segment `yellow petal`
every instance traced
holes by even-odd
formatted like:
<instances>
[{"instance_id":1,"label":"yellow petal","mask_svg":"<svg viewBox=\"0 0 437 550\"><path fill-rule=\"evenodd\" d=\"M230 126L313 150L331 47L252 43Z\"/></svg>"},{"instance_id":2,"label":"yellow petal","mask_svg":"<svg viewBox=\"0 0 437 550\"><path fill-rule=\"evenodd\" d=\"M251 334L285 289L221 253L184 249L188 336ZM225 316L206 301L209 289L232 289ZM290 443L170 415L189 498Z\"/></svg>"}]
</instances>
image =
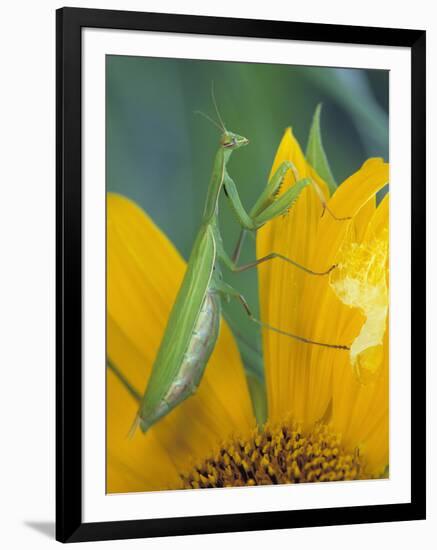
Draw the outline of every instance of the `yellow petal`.
<instances>
[{"instance_id":1,"label":"yellow petal","mask_svg":"<svg viewBox=\"0 0 437 550\"><path fill-rule=\"evenodd\" d=\"M337 257L338 267L332 274L330 281L331 287L343 303L352 308L358 308L366 319L351 345L350 356L351 363L362 382L369 381L376 372L381 363L383 355L382 346L388 310L388 226L389 214L388 210L389 200L387 194L371 218L364 232L362 242L357 242L353 239L345 241Z\"/></svg>"},{"instance_id":2,"label":"yellow petal","mask_svg":"<svg viewBox=\"0 0 437 550\"><path fill-rule=\"evenodd\" d=\"M258 257L274 252L283 254L300 263L311 268L310 258L316 243L317 226L322 210L320 201L313 189L306 187L289 213L268 223L259 231L257 239L257 253ZM272 332L264 331L263 342L269 413L270 420L277 421L292 411L299 416L304 404L304 397L301 393L301 388L306 382L307 372L298 365L293 359L300 344L285 337ZM274 260L259 267L260 304L262 320L273 326L296 333L300 323L299 312L300 297L307 282L307 274L279 260ZM292 162L296 168L300 178L311 176L318 184L325 196L328 197L327 187L306 161L302 151L290 128L285 131L274 162L271 174L275 172L280 163L287 160ZM282 192L294 184L294 177L288 172L282 187Z\"/></svg>"},{"instance_id":3,"label":"yellow petal","mask_svg":"<svg viewBox=\"0 0 437 550\"><path fill-rule=\"evenodd\" d=\"M343 246L338 261L337 269L333 273L330 281L331 287L342 302L352 308L359 308L366 319L359 333L352 342L350 350L350 361L359 376L374 374L381 363L382 357L382 342L385 331L388 308L388 295L386 270L388 255L388 227L382 235L360 243L353 242Z\"/></svg>"},{"instance_id":4,"label":"yellow petal","mask_svg":"<svg viewBox=\"0 0 437 550\"><path fill-rule=\"evenodd\" d=\"M171 243L142 210L129 200L110 193L107 200L108 236L107 242L108 254L107 297L108 321L108 357L140 393L144 391L169 313L185 271L185 263ZM108 393L108 472L124 470L144 480L137 490L143 490L150 474L157 473L159 486L168 471L168 486L175 482L175 473L186 469L193 459L200 459L220 442L236 432L252 429L254 421L246 380L236 345L227 326L222 323L220 336L198 392L152 428L146 435L136 434L132 442L125 438L134 419L136 409L128 392ZM137 440L143 451L144 462L139 468ZM114 386L121 383L108 376ZM122 483L118 479L116 486L119 491ZM116 394L117 404L110 396ZM132 490L132 483L125 490ZM146 479L143 472L148 471Z\"/></svg>"},{"instance_id":5,"label":"yellow petal","mask_svg":"<svg viewBox=\"0 0 437 550\"><path fill-rule=\"evenodd\" d=\"M335 429L342 434L345 444L352 447L359 447L367 462L370 472L374 475L380 475L388 463L389 455L388 435L389 431L389 336L386 328L382 345L370 348L367 352L368 370L367 377L364 381L355 375L347 362L335 368L333 375L333 392L332 423ZM362 244L380 239L387 239L389 197L387 194L370 220L364 233ZM388 284L388 258L385 265L386 279Z\"/></svg>"},{"instance_id":6,"label":"yellow petal","mask_svg":"<svg viewBox=\"0 0 437 550\"><path fill-rule=\"evenodd\" d=\"M358 217L353 221L337 221L327 213L321 218L321 203L313 189L307 188L299 198L289 214L266 225L260 233L257 251L259 256L273 252L279 252L313 270L324 271L335 263L339 248L353 227L356 233L363 234L365 224L374 209L373 196L388 180L388 166L379 159L369 159L360 170L341 185L328 202L329 209L338 217ZM308 275L278 260L274 260L259 270L261 311L263 320L272 325L304 337L331 344L350 344L364 321L359 311L352 311L341 303L330 288L328 277ZM311 423L321 418L327 409L332 396L332 368L348 362L347 353L292 341L288 338L264 331L264 344L270 419L278 420L290 413L299 421ZM290 132L285 135L277 154L289 155L288 159L302 166L305 160L299 146ZM275 159L275 164L286 158Z\"/></svg>"},{"instance_id":7,"label":"yellow petal","mask_svg":"<svg viewBox=\"0 0 437 550\"><path fill-rule=\"evenodd\" d=\"M333 344L349 345L357 335L363 323L364 318L361 312L342 305L329 286L329 277L308 277L308 283L302 295L300 328L305 335L317 341ZM388 166L378 159L372 159L364 164L361 170L346 180L336 191L327 205L338 217L355 216L388 180ZM312 400L321 399L324 406L329 398L332 369L349 361L347 353L320 347L300 345L299 354L296 359L298 363L307 367L310 371L306 413L309 420L315 419L319 413L316 406L310 404ZM338 253L342 243L349 238L354 227L354 221L337 221L327 213L319 222L317 236L317 245L313 253L312 262L316 269L321 270L338 262Z\"/></svg>"},{"instance_id":8,"label":"yellow petal","mask_svg":"<svg viewBox=\"0 0 437 550\"><path fill-rule=\"evenodd\" d=\"M157 490L165 488L175 488L181 485L178 473L165 450L160 444L153 433L146 439L138 429L131 438L129 435L130 424L135 416L138 409L138 403L129 393L114 373L108 369L107 374L107 493ZM129 345L113 322L108 322L108 340L117 340L116 346ZM143 361L132 349L124 353L131 353L129 364L136 369L140 368ZM153 464L150 464L150 457L154 458Z\"/></svg>"},{"instance_id":9,"label":"yellow petal","mask_svg":"<svg viewBox=\"0 0 437 550\"><path fill-rule=\"evenodd\" d=\"M355 216L352 221L350 230L351 238L355 242L361 242L364 236L364 234L373 215L374 215L376 207L376 196L372 196L363 206L358 212Z\"/></svg>"},{"instance_id":10,"label":"yellow petal","mask_svg":"<svg viewBox=\"0 0 437 550\"><path fill-rule=\"evenodd\" d=\"M343 444L350 448L359 448L372 475L380 475L389 461L389 339L387 331L384 342L382 367L376 377L368 384L362 385L347 364L334 371L332 419L331 420L333 428L342 435Z\"/></svg>"},{"instance_id":11,"label":"yellow petal","mask_svg":"<svg viewBox=\"0 0 437 550\"><path fill-rule=\"evenodd\" d=\"M328 207L338 217L356 217L360 211L375 195L379 190L387 184L389 175L388 164L377 157L366 161L358 171L343 182L328 202ZM315 261L319 260L319 266L326 262L326 256L331 260L335 258L343 241L351 229L351 222L343 222L335 220L326 213L318 225L318 252L323 253L322 257L318 256Z\"/></svg>"}]
</instances>

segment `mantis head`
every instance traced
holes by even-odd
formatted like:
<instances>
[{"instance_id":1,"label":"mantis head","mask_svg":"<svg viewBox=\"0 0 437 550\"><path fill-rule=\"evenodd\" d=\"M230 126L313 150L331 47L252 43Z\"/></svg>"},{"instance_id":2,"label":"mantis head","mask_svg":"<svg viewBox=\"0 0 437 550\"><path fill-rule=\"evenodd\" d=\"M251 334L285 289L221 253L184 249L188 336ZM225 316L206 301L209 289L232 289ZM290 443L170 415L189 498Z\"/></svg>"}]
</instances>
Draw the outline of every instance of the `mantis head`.
<instances>
[{"instance_id":1,"label":"mantis head","mask_svg":"<svg viewBox=\"0 0 437 550\"><path fill-rule=\"evenodd\" d=\"M212 84L211 93L214 106L217 114L218 122L214 120L206 114L200 111L195 111L196 113L201 115L211 122L215 126L222 132L220 142L220 146L226 149L233 150L237 149L248 144L249 140L242 136L227 130L224 123L219 111L215 97L214 93L213 82Z\"/></svg>"},{"instance_id":2,"label":"mantis head","mask_svg":"<svg viewBox=\"0 0 437 550\"><path fill-rule=\"evenodd\" d=\"M248 144L249 140L242 136L227 130L224 123L219 111L215 97L214 90L214 86L212 81L211 86L211 93L212 99L215 109L219 123L216 122L206 115L206 119L207 118L222 131L220 142L221 147L228 149L232 151Z\"/></svg>"},{"instance_id":3,"label":"mantis head","mask_svg":"<svg viewBox=\"0 0 437 550\"><path fill-rule=\"evenodd\" d=\"M221 137L220 143L223 148L229 149L233 150L246 145L250 142L248 139L244 137L229 131L225 130Z\"/></svg>"}]
</instances>

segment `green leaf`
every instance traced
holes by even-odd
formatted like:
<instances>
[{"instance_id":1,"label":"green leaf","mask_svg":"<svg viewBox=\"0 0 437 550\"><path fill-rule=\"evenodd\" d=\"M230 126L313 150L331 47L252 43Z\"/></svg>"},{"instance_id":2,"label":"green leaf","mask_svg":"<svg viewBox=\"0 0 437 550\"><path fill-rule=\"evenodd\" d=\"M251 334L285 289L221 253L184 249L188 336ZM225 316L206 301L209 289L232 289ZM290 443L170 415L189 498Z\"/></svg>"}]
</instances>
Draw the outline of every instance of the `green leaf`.
<instances>
[{"instance_id":1,"label":"green leaf","mask_svg":"<svg viewBox=\"0 0 437 550\"><path fill-rule=\"evenodd\" d=\"M323 146L321 137L320 122L321 109L322 105L318 104L315 111L307 145L306 156L308 161L320 176L326 183L329 189L330 195L332 195L336 189L337 185L331 171Z\"/></svg>"},{"instance_id":2,"label":"green leaf","mask_svg":"<svg viewBox=\"0 0 437 550\"><path fill-rule=\"evenodd\" d=\"M247 380L252 403L253 408L255 416L258 426L263 426L267 420L267 402L266 389L264 384L262 380L257 376L246 372Z\"/></svg>"},{"instance_id":3,"label":"green leaf","mask_svg":"<svg viewBox=\"0 0 437 550\"><path fill-rule=\"evenodd\" d=\"M141 402L142 396L134 387L117 367L107 358L107 368L113 372L125 388L137 402Z\"/></svg>"}]
</instances>

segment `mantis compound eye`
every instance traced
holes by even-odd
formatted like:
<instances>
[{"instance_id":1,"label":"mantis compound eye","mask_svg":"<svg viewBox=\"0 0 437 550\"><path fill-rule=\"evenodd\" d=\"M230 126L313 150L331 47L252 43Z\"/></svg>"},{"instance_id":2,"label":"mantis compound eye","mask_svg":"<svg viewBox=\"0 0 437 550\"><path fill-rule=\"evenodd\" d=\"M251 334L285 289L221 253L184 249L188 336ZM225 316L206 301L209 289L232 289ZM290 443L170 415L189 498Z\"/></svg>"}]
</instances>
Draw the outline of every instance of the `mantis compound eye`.
<instances>
[{"instance_id":1,"label":"mantis compound eye","mask_svg":"<svg viewBox=\"0 0 437 550\"><path fill-rule=\"evenodd\" d=\"M223 143L223 147L228 148L235 147L237 144L237 142L235 138L232 138L232 139Z\"/></svg>"}]
</instances>

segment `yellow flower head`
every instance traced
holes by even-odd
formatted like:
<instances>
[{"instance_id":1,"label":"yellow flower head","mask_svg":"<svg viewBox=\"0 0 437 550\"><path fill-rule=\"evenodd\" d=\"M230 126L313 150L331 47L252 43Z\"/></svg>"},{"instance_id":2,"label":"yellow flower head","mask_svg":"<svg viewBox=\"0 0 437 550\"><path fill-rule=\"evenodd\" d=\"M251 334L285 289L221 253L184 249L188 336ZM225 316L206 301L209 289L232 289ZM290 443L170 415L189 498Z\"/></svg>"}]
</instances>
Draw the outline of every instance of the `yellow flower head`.
<instances>
[{"instance_id":1,"label":"yellow flower head","mask_svg":"<svg viewBox=\"0 0 437 550\"><path fill-rule=\"evenodd\" d=\"M111 367L107 373L107 491L117 492L298 482L376 477L381 475L388 463L388 336L385 328L388 304L387 271L388 199L376 207L375 194L388 182L388 166L380 159L370 159L329 197L327 187L307 162L290 129L286 129L271 172L284 160L292 161L300 177L311 176L320 188L329 209L324 215L320 199L311 186L306 188L288 214L265 225L257 235L257 256L278 252L316 271L326 271L331 265L340 264L331 277L310 275L280 261L265 262L259 269L260 306L262 322L317 341L352 345L350 353L297 342L270 331L263 330L263 350L268 403L268 423L257 428L244 369L230 329L222 322L220 336L198 391L143 435L139 429L131 440L127 436L138 406L134 395L142 395L178 289L185 271L185 264L170 241L134 203L118 195L108 194L107 351ZM360 373L372 372L372 383L363 385L352 371L351 359ZM294 177L287 175L281 193L294 183ZM339 217L351 217L349 221L337 221L327 212L332 211Z\"/></svg>"}]
</instances>

